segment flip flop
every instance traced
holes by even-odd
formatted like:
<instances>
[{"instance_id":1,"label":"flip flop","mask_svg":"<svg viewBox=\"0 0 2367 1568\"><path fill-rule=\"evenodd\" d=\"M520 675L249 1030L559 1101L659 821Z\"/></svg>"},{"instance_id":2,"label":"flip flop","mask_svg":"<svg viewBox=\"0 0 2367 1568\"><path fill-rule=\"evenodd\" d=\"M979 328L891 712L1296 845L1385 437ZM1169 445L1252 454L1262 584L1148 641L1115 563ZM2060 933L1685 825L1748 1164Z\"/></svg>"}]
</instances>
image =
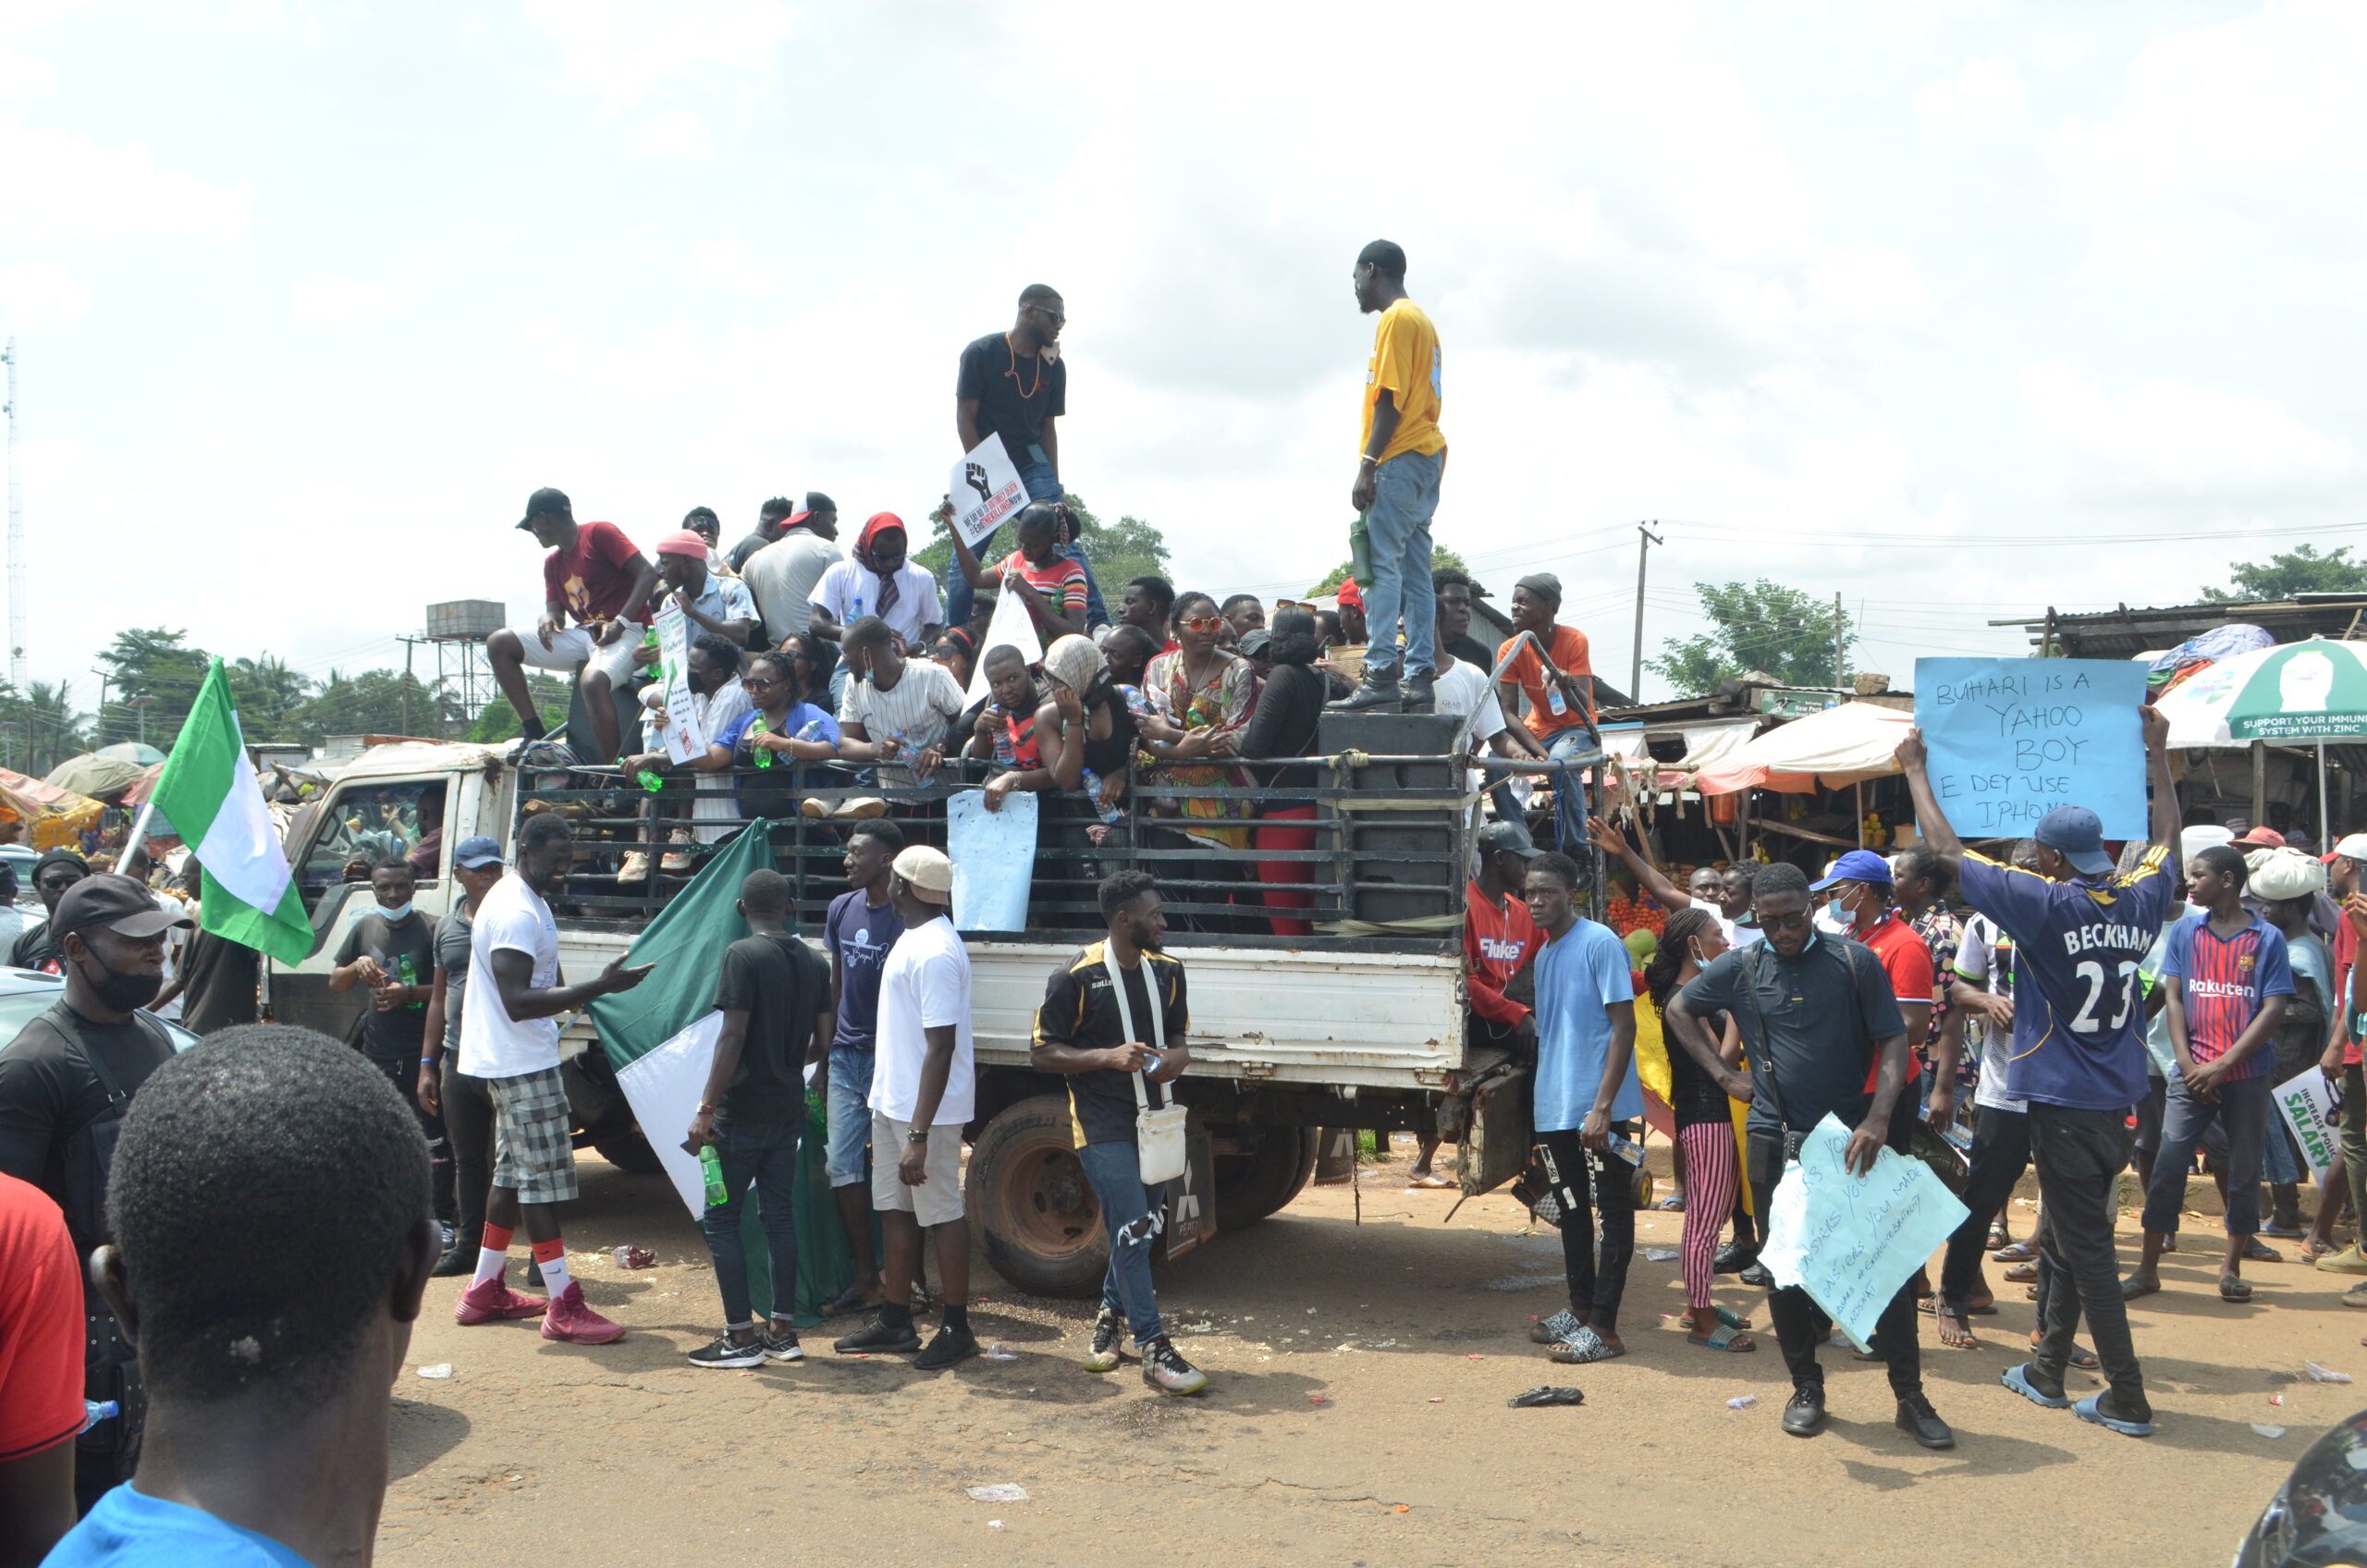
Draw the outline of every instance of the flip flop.
<instances>
[{"instance_id":1,"label":"flip flop","mask_svg":"<svg viewBox=\"0 0 2367 1568\"><path fill-rule=\"evenodd\" d=\"M2027 1243L2016 1243L1993 1252L1991 1260L2003 1263L2034 1262L2038 1255L2035 1247Z\"/></svg>"},{"instance_id":2,"label":"flip flop","mask_svg":"<svg viewBox=\"0 0 2367 1568\"><path fill-rule=\"evenodd\" d=\"M2291 1240L2303 1238L2308 1232L2300 1224L2285 1225L2271 1223L2261 1226L2258 1234L2282 1239Z\"/></svg>"},{"instance_id":3,"label":"flip flop","mask_svg":"<svg viewBox=\"0 0 2367 1568\"><path fill-rule=\"evenodd\" d=\"M1689 1344L1718 1351L1746 1354L1756 1350L1755 1342L1738 1329L1722 1324L1708 1336L1688 1332L1686 1337Z\"/></svg>"},{"instance_id":4,"label":"flip flop","mask_svg":"<svg viewBox=\"0 0 2367 1568\"><path fill-rule=\"evenodd\" d=\"M2223 1301L2233 1303L2248 1302L2252 1298L2253 1291L2251 1285L2238 1276L2222 1276L2218 1283L2218 1294Z\"/></svg>"},{"instance_id":5,"label":"flip flop","mask_svg":"<svg viewBox=\"0 0 2367 1568\"><path fill-rule=\"evenodd\" d=\"M1514 1397L1507 1402L1509 1407L1519 1408L1580 1404L1583 1401L1583 1391L1575 1388L1560 1388L1545 1385L1539 1385Z\"/></svg>"},{"instance_id":6,"label":"flip flop","mask_svg":"<svg viewBox=\"0 0 2367 1568\"><path fill-rule=\"evenodd\" d=\"M1725 1327L1739 1330L1746 1330L1751 1328L1751 1321L1748 1317L1738 1315L1724 1306L1716 1306L1714 1310L1719 1322Z\"/></svg>"},{"instance_id":7,"label":"flip flop","mask_svg":"<svg viewBox=\"0 0 2367 1568\"><path fill-rule=\"evenodd\" d=\"M1442 1190L1455 1186L1453 1182L1432 1173L1424 1173L1420 1175L1409 1177L1406 1190Z\"/></svg>"},{"instance_id":8,"label":"flip flop","mask_svg":"<svg viewBox=\"0 0 2367 1568\"><path fill-rule=\"evenodd\" d=\"M2100 1409L2101 1393L2082 1400L2074 1408L2079 1419L2102 1426L2122 1435L2137 1438L2151 1437L2155 1428L2151 1422L2134 1422L2104 1415Z\"/></svg>"},{"instance_id":9,"label":"flip flop","mask_svg":"<svg viewBox=\"0 0 2367 1568\"><path fill-rule=\"evenodd\" d=\"M2263 1262L2283 1262L2282 1254L2254 1240L2247 1243L2244 1255L2245 1260Z\"/></svg>"},{"instance_id":10,"label":"flip flop","mask_svg":"<svg viewBox=\"0 0 2367 1568\"><path fill-rule=\"evenodd\" d=\"M1997 1308L1993 1301L1984 1305L1967 1305L1955 1309L1963 1315L1974 1317L1997 1315ZM1928 1295L1919 1299L1919 1310L1923 1313L1936 1316L1940 1309L1941 1298L1936 1295Z\"/></svg>"},{"instance_id":11,"label":"flip flop","mask_svg":"<svg viewBox=\"0 0 2367 1568\"><path fill-rule=\"evenodd\" d=\"M2034 1281L2036 1278L2035 1264L2023 1263L2011 1266L2004 1271L2004 1278L2010 1282L2026 1282Z\"/></svg>"},{"instance_id":12,"label":"flip flop","mask_svg":"<svg viewBox=\"0 0 2367 1568\"><path fill-rule=\"evenodd\" d=\"M2158 1292L2162 1287L2157 1281L2139 1285L2133 1276L2121 1281L2120 1288L2124 1301L2133 1301Z\"/></svg>"},{"instance_id":13,"label":"flip flop","mask_svg":"<svg viewBox=\"0 0 2367 1568\"><path fill-rule=\"evenodd\" d=\"M2032 1403L2050 1409L2068 1408L2072 1403L2067 1398L2059 1395L2050 1397L2038 1390L2029 1379L2030 1366L2023 1364L2008 1368L1999 1378L2002 1384Z\"/></svg>"},{"instance_id":14,"label":"flip flop","mask_svg":"<svg viewBox=\"0 0 2367 1568\"><path fill-rule=\"evenodd\" d=\"M1657 1211L1683 1212L1685 1206L1684 1197L1677 1195L1673 1195L1662 1199L1653 1207Z\"/></svg>"},{"instance_id":15,"label":"flip flop","mask_svg":"<svg viewBox=\"0 0 2367 1568\"><path fill-rule=\"evenodd\" d=\"M2093 1352L2079 1345L2075 1342L2067 1359L2070 1367L2084 1370L2094 1370L2100 1367L2100 1361ZM2034 1351L2038 1348L2040 1338L2038 1331L2033 1330L2030 1347Z\"/></svg>"}]
</instances>

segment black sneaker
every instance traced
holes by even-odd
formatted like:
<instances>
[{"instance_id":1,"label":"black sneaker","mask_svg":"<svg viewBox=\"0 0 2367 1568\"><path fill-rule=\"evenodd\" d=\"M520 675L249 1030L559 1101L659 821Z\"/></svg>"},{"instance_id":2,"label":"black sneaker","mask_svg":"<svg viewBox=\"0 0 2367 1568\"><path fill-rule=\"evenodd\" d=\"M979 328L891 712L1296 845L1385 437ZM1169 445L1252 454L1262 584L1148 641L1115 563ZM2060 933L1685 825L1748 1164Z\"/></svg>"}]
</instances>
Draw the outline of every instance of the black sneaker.
<instances>
[{"instance_id":1,"label":"black sneaker","mask_svg":"<svg viewBox=\"0 0 2367 1568\"><path fill-rule=\"evenodd\" d=\"M1929 1450L1951 1450L1956 1442L1950 1427L1939 1417L1927 1398L1920 1393L1898 1400L1895 1424L1902 1429L1907 1431L1919 1445Z\"/></svg>"},{"instance_id":2,"label":"black sneaker","mask_svg":"<svg viewBox=\"0 0 2367 1568\"><path fill-rule=\"evenodd\" d=\"M1797 1388L1782 1413L1782 1427L1787 1434L1803 1438L1813 1437L1821 1429L1826 1415L1823 1390L1820 1387Z\"/></svg>"},{"instance_id":3,"label":"black sneaker","mask_svg":"<svg viewBox=\"0 0 2367 1568\"><path fill-rule=\"evenodd\" d=\"M761 1338L736 1343L728 1332L710 1344L689 1354L687 1358L693 1366L715 1368L745 1368L758 1366L765 1363L767 1353Z\"/></svg>"},{"instance_id":4,"label":"black sneaker","mask_svg":"<svg viewBox=\"0 0 2367 1568\"><path fill-rule=\"evenodd\" d=\"M834 1341L833 1350L840 1354L908 1354L921 1349L921 1342L910 1325L894 1326L882 1316L863 1329Z\"/></svg>"},{"instance_id":5,"label":"black sneaker","mask_svg":"<svg viewBox=\"0 0 2367 1568\"><path fill-rule=\"evenodd\" d=\"M783 1362L800 1362L805 1357L796 1331L791 1329L778 1336L767 1332L760 1333L758 1342L764 1350L767 1359Z\"/></svg>"},{"instance_id":6,"label":"black sneaker","mask_svg":"<svg viewBox=\"0 0 2367 1568\"><path fill-rule=\"evenodd\" d=\"M1367 666L1352 695L1325 704L1328 711L1345 712L1382 711L1392 712L1402 711L1403 698L1394 668L1376 670Z\"/></svg>"},{"instance_id":7,"label":"black sneaker","mask_svg":"<svg viewBox=\"0 0 2367 1568\"><path fill-rule=\"evenodd\" d=\"M1142 1374L1145 1384L1167 1394L1182 1396L1200 1393L1208 1387L1208 1379L1206 1373L1193 1366L1176 1352L1169 1339L1163 1335L1143 1347Z\"/></svg>"},{"instance_id":8,"label":"black sneaker","mask_svg":"<svg viewBox=\"0 0 2367 1568\"><path fill-rule=\"evenodd\" d=\"M530 1259L529 1268L524 1278L524 1282L531 1288L546 1288L546 1283L538 1261Z\"/></svg>"},{"instance_id":9,"label":"black sneaker","mask_svg":"<svg viewBox=\"0 0 2367 1568\"><path fill-rule=\"evenodd\" d=\"M432 1278L454 1277L473 1274L478 1261L479 1246L472 1243L466 1245L455 1245L445 1252L432 1270Z\"/></svg>"},{"instance_id":10,"label":"black sneaker","mask_svg":"<svg viewBox=\"0 0 2367 1568\"><path fill-rule=\"evenodd\" d=\"M1094 1372L1107 1372L1118 1368L1122 1359L1122 1346L1127 1328L1122 1315L1117 1308L1104 1306L1097 1317L1090 1351L1082 1363L1085 1369Z\"/></svg>"},{"instance_id":11,"label":"black sneaker","mask_svg":"<svg viewBox=\"0 0 2367 1568\"><path fill-rule=\"evenodd\" d=\"M1742 1269L1738 1275L1739 1282L1750 1287L1772 1289L1774 1284L1772 1275L1763 1265L1754 1260L1749 1266Z\"/></svg>"},{"instance_id":12,"label":"black sneaker","mask_svg":"<svg viewBox=\"0 0 2367 1568\"><path fill-rule=\"evenodd\" d=\"M974 1335L968 1330L946 1327L940 1329L926 1349L913 1362L914 1369L930 1371L945 1369L979 1354L979 1346Z\"/></svg>"},{"instance_id":13,"label":"black sneaker","mask_svg":"<svg viewBox=\"0 0 2367 1568\"><path fill-rule=\"evenodd\" d=\"M1757 1257L1756 1249L1738 1243L1730 1242L1720 1246L1713 1256L1712 1273L1721 1275L1738 1273L1753 1265Z\"/></svg>"}]
</instances>

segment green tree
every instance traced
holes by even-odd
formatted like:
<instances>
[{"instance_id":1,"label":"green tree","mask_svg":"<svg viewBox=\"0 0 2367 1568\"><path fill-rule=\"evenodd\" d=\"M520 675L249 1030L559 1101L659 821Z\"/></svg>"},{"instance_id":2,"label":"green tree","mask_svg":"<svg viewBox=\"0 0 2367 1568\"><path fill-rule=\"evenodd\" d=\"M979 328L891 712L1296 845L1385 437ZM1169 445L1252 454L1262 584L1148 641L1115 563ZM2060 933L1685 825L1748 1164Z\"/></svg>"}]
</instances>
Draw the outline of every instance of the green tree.
<instances>
[{"instance_id":1,"label":"green tree","mask_svg":"<svg viewBox=\"0 0 2367 1568\"><path fill-rule=\"evenodd\" d=\"M508 701L497 692L482 708L462 738L473 743L495 744L515 738L522 732L519 718ZM571 684L558 678L530 670L526 673L536 706L547 724L564 726L571 703Z\"/></svg>"},{"instance_id":2,"label":"green tree","mask_svg":"<svg viewBox=\"0 0 2367 1568\"><path fill-rule=\"evenodd\" d=\"M43 778L64 761L91 749L83 717L73 708L69 683L33 682L21 692L6 681L0 681L0 765L36 778Z\"/></svg>"},{"instance_id":3,"label":"green tree","mask_svg":"<svg viewBox=\"0 0 2367 1568\"><path fill-rule=\"evenodd\" d=\"M457 704L448 695L439 700L436 692L407 671L376 668L350 678L332 669L316 692L297 710L294 722L303 740L316 745L331 734L387 734L438 735L458 719Z\"/></svg>"},{"instance_id":4,"label":"green tree","mask_svg":"<svg viewBox=\"0 0 2367 1568\"><path fill-rule=\"evenodd\" d=\"M152 628L118 631L112 645L98 655L108 669L107 698L98 717L96 740L100 745L141 739L160 750L169 750L208 670L210 656L202 650L186 645L186 631Z\"/></svg>"},{"instance_id":5,"label":"green tree","mask_svg":"<svg viewBox=\"0 0 2367 1568\"><path fill-rule=\"evenodd\" d=\"M1352 559L1342 563L1307 592L1310 598L1332 594L1348 578L1354 567ZM1468 572L1467 566L1459 554L1443 546L1434 545L1431 562L1431 570L1453 569Z\"/></svg>"},{"instance_id":6,"label":"green tree","mask_svg":"<svg viewBox=\"0 0 2367 1568\"><path fill-rule=\"evenodd\" d=\"M1665 642L1662 655L1647 662L1647 667L1668 680L1680 695L1707 695L1724 680L1753 671L1763 672L1784 685L1828 687L1835 684L1835 633L1837 614L1844 650L1858 640L1846 617L1833 605L1801 591L1760 579L1754 582L1695 583L1711 632Z\"/></svg>"},{"instance_id":7,"label":"green tree","mask_svg":"<svg viewBox=\"0 0 2367 1568\"><path fill-rule=\"evenodd\" d=\"M242 731L249 741L291 741L300 738L299 712L313 694L312 681L274 655L264 654L255 658L240 657L229 664L227 674L239 714Z\"/></svg>"},{"instance_id":8,"label":"green tree","mask_svg":"<svg viewBox=\"0 0 2367 1568\"><path fill-rule=\"evenodd\" d=\"M2207 584L2200 591L2205 602L2276 601L2309 593L2367 593L2367 561L2352 560L2349 545L2337 547L2323 555L2306 542L2288 553L2273 554L2264 561L2236 564L2227 574L2235 592Z\"/></svg>"}]
</instances>

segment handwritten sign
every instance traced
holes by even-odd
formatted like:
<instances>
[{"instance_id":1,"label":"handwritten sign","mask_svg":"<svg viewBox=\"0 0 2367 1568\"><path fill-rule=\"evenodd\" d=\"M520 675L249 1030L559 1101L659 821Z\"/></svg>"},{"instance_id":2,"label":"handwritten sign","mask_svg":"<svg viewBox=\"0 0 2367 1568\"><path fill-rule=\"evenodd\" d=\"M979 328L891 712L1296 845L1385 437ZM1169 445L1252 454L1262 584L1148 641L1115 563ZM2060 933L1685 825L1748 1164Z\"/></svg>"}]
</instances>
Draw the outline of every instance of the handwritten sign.
<instances>
[{"instance_id":1,"label":"handwritten sign","mask_svg":"<svg viewBox=\"0 0 2367 1568\"><path fill-rule=\"evenodd\" d=\"M2336 1133L2338 1096L2321 1070L2313 1065L2274 1090L2275 1105L2292 1132L2294 1141L2311 1166L2312 1179L2322 1176L2340 1159Z\"/></svg>"},{"instance_id":2,"label":"handwritten sign","mask_svg":"<svg viewBox=\"0 0 2367 1568\"><path fill-rule=\"evenodd\" d=\"M657 678L661 682L665 699L660 713L660 738L669 760L679 765L705 753L708 745L687 679L688 618L679 606L668 601L655 616L652 623L657 634L660 661Z\"/></svg>"},{"instance_id":3,"label":"handwritten sign","mask_svg":"<svg viewBox=\"0 0 2367 1568\"><path fill-rule=\"evenodd\" d=\"M1037 846L1038 796L1016 790L1005 795L1000 811L987 811L983 790L954 794L948 802L948 854L952 865L951 917L957 931L1024 931L1028 899Z\"/></svg>"},{"instance_id":4,"label":"handwritten sign","mask_svg":"<svg viewBox=\"0 0 2367 1568\"><path fill-rule=\"evenodd\" d=\"M1968 1217L1968 1210L1923 1164L1883 1148L1868 1176L1860 1178L1847 1171L1843 1158L1851 1132L1830 1114L1805 1138L1797 1160L1787 1167L1771 1202L1769 1238L1760 1256L1779 1286L1802 1288L1860 1350L1868 1347L1877 1320L1904 1283Z\"/></svg>"},{"instance_id":5,"label":"handwritten sign","mask_svg":"<svg viewBox=\"0 0 2367 1568\"><path fill-rule=\"evenodd\" d=\"M965 705L974 705L987 697L992 687L987 673L987 654L1000 644L1013 646L1031 668L1042 662L1044 649L1035 625L1032 612L1019 594L1006 591L999 595L986 633L981 642L965 697Z\"/></svg>"},{"instance_id":6,"label":"handwritten sign","mask_svg":"<svg viewBox=\"0 0 2367 1568\"><path fill-rule=\"evenodd\" d=\"M2055 806L2078 803L2097 813L2105 839L2145 838L2147 831L2146 767L2138 711L2144 699L2146 667L2132 661L2011 658L1918 658L1915 668L1916 720L1927 742L1931 784L1952 827L1968 837L2022 837Z\"/></svg>"},{"instance_id":7,"label":"handwritten sign","mask_svg":"<svg viewBox=\"0 0 2367 1568\"><path fill-rule=\"evenodd\" d=\"M973 548L1004 521L1027 505L1030 498L999 433L992 433L953 467L949 492L956 511L951 524L964 543Z\"/></svg>"}]
</instances>

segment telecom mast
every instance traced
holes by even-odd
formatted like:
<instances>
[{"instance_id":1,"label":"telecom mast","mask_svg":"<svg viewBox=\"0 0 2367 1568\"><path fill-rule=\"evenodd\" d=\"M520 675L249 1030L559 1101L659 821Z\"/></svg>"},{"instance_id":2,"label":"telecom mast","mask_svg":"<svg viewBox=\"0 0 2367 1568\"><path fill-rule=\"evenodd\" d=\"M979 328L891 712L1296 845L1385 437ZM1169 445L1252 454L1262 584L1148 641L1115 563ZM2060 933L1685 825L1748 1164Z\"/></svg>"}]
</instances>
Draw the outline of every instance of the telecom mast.
<instances>
[{"instance_id":1,"label":"telecom mast","mask_svg":"<svg viewBox=\"0 0 2367 1568\"><path fill-rule=\"evenodd\" d=\"M12 336L0 355L6 367L6 401L3 409L6 417L6 458L7 472L7 597L10 681L20 693L27 683L27 625L26 552L21 512L17 441L17 356Z\"/></svg>"}]
</instances>

